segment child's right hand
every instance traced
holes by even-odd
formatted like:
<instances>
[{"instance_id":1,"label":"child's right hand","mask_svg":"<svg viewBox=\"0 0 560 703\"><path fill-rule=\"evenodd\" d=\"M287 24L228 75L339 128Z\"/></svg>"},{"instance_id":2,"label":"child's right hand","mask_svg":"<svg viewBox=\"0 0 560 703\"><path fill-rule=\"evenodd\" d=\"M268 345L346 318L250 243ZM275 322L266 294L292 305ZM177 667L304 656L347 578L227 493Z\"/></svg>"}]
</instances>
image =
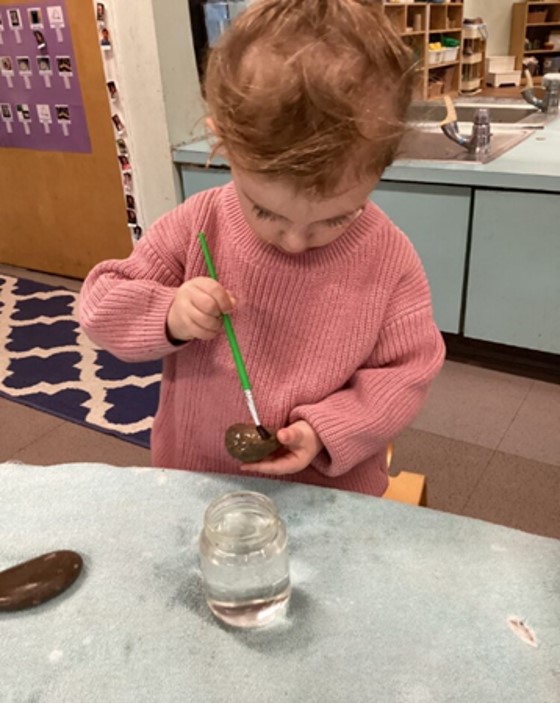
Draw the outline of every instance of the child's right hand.
<instances>
[{"instance_id":1,"label":"child's right hand","mask_svg":"<svg viewBox=\"0 0 560 703\"><path fill-rule=\"evenodd\" d=\"M236 303L234 296L215 280L205 277L199 277L189 280L180 286L169 309L166 322L168 335L172 340L183 341L194 339L209 340L214 338L220 331L223 325L222 314L228 314L232 312Z\"/></svg>"}]
</instances>

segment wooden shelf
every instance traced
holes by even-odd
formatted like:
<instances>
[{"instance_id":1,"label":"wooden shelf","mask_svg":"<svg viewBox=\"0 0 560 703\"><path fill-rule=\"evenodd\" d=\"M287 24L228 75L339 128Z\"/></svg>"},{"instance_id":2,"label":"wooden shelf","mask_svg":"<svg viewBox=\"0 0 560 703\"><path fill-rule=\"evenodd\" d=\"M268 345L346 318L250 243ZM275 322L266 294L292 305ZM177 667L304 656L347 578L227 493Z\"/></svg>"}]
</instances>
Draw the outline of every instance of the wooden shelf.
<instances>
[{"instance_id":1,"label":"wooden shelf","mask_svg":"<svg viewBox=\"0 0 560 703\"><path fill-rule=\"evenodd\" d=\"M560 27L560 0L552 0L536 2L525 0L525 2L517 2L512 5L512 17L510 39L509 54L515 56L515 70L522 70L524 59L529 56L543 57L560 54L560 47L553 49L525 49L527 38L532 39L539 38L543 44L547 41L551 28ZM542 17L548 21L542 22L531 22L532 16L537 9L544 10ZM544 71L543 60L539 60L540 72Z\"/></svg>"},{"instance_id":2,"label":"wooden shelf","mask_svg":"<svg viewBox=\"0 0 560 703\"><path fill-rule=\"evenodd\" d=\"M480 24L477 28L470 26L463 33L462 59L461 70L461 78L459 86L462 94L472 95L481 91L485 84L486 80L485 60L486 54L486 42L485 35L480 30Z\"/></svg>"},{"instance_id":3,"label":"wooden shelf","mask_svg":"<svg viewBox=\"0 0 560 703\"><path fill-rule=\"evenodd\" d=\"M460 51L457 60L428 65L428 45L433 41L443 41L444 36L456 38L462 44L462 30L464 7L463 0L442 3L430 2L389 2L385 0L379 4L397 32L413 53L416 64L415 69L416 83L414 91L415 99L427 99L430 94L429 83L441 83L445 92L458 94L461 75L461 67ZM435 69L443 69L440 76Z\"/></svg>"},{"instance_id":4,"label":"wooden shelf","mask_svg":"<svg viewBox=\"0 0 560 703\"><path fill-rule=\"evenodd\" d=\"M433 70L435 69L448 67L457 65L461 62L458 60L456 60L452 62L447 62L435 64L428 65L428 70Z\"/></svg>"},{"instance_id":5,"label":"wooden shelf","mask_svg":"<svg viewBox=\"0 0 560 703\"><path fill-rule=\"evenodd\" d=\"M471 79L462 79L460 83L461 89L462 91L470 93L477 90L481 90L482 86L480 77L476 77Z\"/></svg>"},{"instance_id":6,"label":"wooden shelf","mask_svg":"<svg viewBox=\"0 0 560 703\"><path fill-rule=\"evenodd\" d=\"M481 63L484 59L483 55L480 51L479 53L468 56L463 55L463 65L475 65Z\"/></svg>"}]
</instances>

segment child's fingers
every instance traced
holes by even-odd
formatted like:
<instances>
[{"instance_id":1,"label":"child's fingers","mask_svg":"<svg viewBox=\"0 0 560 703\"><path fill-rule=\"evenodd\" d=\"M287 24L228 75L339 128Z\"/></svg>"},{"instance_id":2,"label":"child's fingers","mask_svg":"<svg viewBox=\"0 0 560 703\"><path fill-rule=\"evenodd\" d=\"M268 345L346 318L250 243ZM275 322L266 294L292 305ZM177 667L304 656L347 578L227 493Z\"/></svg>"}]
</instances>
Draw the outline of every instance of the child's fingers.
<instances>
[{"instance_id":1,"label":"child's fingers","mask_svg":"<svg viewBox=\"0 0 560 703\"><path fill-rule=\"evenodd\" d=\"M192 301L201 311L211 315L227 314L233 312L234 302L233 297L222 285L210 278L199 278L192 281L193 290Z\"/></svg>"},{"instance_id":2,"label":"child's fingers","mask_svg":"<svg viewBox=\"0 0 560 703\"><path fill-rule=\"evenodd\" d=\"M209 333L213 336L219 331L222 325L221 317L206 314L192 305L189 314L189 320L191 325L195 325L199 328Z\"/></svg>"},{"instance_id":3,"label":"child's fingers","mask_svg":"<svg viewBox=\"0 0 560 703\"><path fill-rule=\"evenodd\" d=\"M249 464L241 464L241 471L251 471L271 475L278 475L294 473L298 472L306 468L307 464L298 456L291 454L271 460L264 460L260 462Z\"/></svg>"},{"instance_id":4,"label":"child's fingers","mask_svg":"<svg viewBox=\"0 0 560 703\"><path fill-rule=\"evenodd\" d=\"M212 317L219 317L222 313L218 301L208 292L197 288L192 291L189 301L194 308L203 314Z\"/></svg>"},{"instance_id":5,"label":"child's fingers","mask_svg":"<svg viewBox=\"0 0 560 703\"><path fill-rule=\"evenodd\" d=\"M222 314L232 311L234 297L217 282L209 278L199 277L188 281L181 286L169 311L166 323L171 337L177 339L187 339L194 338L204 340L211 340L219 333L223 325Z\"/></svg>"},{"instance_id":6,"label":"child's fingers","mask_svg":"<svg viewBox=\"0 0 560 703\"><path fill-rule=\"evenodd\" d=\"M287 447L297 447L301 445L304 439L303 432L299 427L295 426L290 426L292 427L280 429L277 433L277 438L280 443Z\"/></svg>"},{"instance_id":7,"label":"child's fingers","mask_svg":"<svg viewBox=\"0 0 560 703\"><path fill-rule=\"evenodd\" d=\"M227 290L227 294L229 297L232 308L233 310L237 305L237 303L238 301L236 297L231 291Z\"/></svg>"},{"instance_id":8,"label":"child's fingers","mask_svg":"<svg viewBox=\"0 0 560 703\"><path fill-rule=\"evenodd\" d=\"M192 322L189 328L190 333L189 336L195 339L206 341L210 341L216 337L216 331L211 331Z\"/></svg>"}]
</instances>

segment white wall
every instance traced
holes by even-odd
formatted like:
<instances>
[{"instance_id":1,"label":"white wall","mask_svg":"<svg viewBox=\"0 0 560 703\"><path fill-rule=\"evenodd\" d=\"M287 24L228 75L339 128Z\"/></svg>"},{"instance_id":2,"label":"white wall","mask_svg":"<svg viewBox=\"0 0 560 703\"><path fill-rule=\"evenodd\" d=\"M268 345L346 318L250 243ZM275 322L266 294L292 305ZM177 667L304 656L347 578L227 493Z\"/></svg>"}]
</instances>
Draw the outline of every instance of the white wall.
<instances>
[{"instance_id":1,"label":"white wall","mask_svg":"<svg viewBox=\"0 0 560 703\"><path fill-rule=\"evenodd\" d=\"M167 121L171 143L177 145L204 135L204 125L202 119L204 112L192 40L188 0L150 0L153 7L163 89L163 94L167 115Z\"/></svg>"},{"instance_id":2,"label":"white wall","mask_svg":"<svg viewBox=\"0 0 560 703\"><path fill-rule=\"evenodd\" d=\"M509 55L509 49L510 33L512 12L511 9L516 0L465 0L464 5L464 16L468 18L482 17L488 26L489 32L489 36L487 46L487 55Z\"/></svg>"},{"instance_id":3,"label":"white wall","mask_svg":"<svg viewBox=\"0 0 560 703\"><path fill-rule=\"evenodd\" d=\"M173 208L181 200L179 180L172 160L171 149L173 145L190 141L204 134L203 108L195 62L187 0L134 0L133 12L130 3L119 0L105 0L107 23L111 35L118 90L121 97L134 177L134 189L142 213L143 225L147 227L162 214Z\"/></svg>"}]
</instances>

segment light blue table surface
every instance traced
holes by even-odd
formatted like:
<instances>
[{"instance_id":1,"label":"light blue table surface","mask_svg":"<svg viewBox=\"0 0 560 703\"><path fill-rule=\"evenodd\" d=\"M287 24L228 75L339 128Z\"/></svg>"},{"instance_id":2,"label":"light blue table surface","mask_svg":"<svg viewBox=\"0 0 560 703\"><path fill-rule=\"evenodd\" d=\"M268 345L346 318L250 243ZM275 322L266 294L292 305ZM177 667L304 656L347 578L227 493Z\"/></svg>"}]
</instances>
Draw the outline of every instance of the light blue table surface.
<instances>
[{"instance_id":1,"label":"light blue table surface","mask_svg":"<svg viewBox=\"0 0 560 703\"><path fill-rule=\"evenodd\" d=\"M560 119L556 119L542 130L536 130L524 141L505 154L486 164L471 164L463 162L436 162L413 160L398 160L383 174L383 180L425 183L451 184L478 187L517 189L536 191L560 192ZM176 147L173 152L174 161L180 166L188 164L202 166L206 164L210 151L209 142L202 140ZM216 157L212 162L212 166L226 166L226 161Z\"/></svg>"},{"instance_id":2,"label":"light blue table surface","mask_svg":"<svg viewBox=\"0 0 560 703\"><path fill-rule=\"evenodd\" d=\"M0 570L54 549L73 549L84 555L85 572L67 594L34 609L18 613L0 613L0 702L5 703L171 702L216 703L301 701L307 703L454 703L559 703L560 695L560 542L474 520L339 491L269 481L170 471L73 464L47 468L7 464L0 465ZM202 594L197 562L197 539L206 506L215 496L239 487L260 490L275 499L289 532L294 594L287 618L263 630L236 631L217 624L208 611ZM520 640L506 624L510 615L524 617L539 638L537 649Z\"/></svg>"}]
</instances>

